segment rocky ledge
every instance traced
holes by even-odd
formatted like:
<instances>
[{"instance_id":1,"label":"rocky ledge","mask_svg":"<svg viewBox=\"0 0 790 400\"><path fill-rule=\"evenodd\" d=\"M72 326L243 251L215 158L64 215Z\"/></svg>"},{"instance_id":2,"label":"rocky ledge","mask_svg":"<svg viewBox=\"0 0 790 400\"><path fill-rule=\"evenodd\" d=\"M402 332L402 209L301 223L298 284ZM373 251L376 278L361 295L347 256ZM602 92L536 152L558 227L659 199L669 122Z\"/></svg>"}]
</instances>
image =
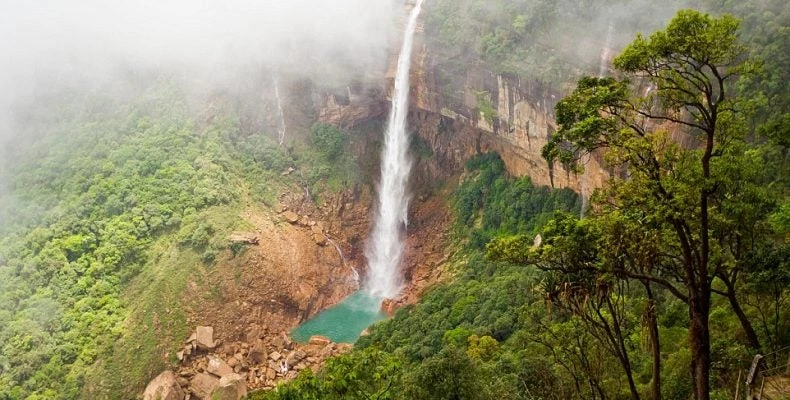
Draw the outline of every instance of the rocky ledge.
<instances>
[{"instance_id":1,"label":"rocky ledge","mask_svg":"<svg viewBox=\"0 0 790 400\"><path fill-rule=\"evenodd\" d=\"M184 400L202 399L235 400L241 399L251 390L270 390L280 383L295 378L301 370L309 368L316 373L328 358L347 352L353 347L349 344L334 343L326 337L312 336L306 344L295 343L283 332L276 334L256 325L249 327L245 340L225 343L214 342L212 327L198 326L193 334L186 340L182 350L176 354L181 363L175 371L164 371L149 383L143 395L144 400Z\"/></svg>"}]
</instances>

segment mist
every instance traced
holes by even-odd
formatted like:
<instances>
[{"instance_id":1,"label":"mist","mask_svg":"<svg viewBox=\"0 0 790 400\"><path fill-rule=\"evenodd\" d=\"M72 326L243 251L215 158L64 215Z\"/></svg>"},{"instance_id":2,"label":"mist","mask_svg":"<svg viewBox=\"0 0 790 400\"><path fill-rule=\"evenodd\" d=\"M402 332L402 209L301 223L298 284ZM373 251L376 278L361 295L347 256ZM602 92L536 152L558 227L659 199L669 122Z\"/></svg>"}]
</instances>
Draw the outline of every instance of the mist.
<instances>
[{"instance_id":1,"label":"mist","mask_svg":"<svg viewBox=\"0 0 790 400\"><path fill-rule=\"evenodd\" d=\"M0 18L0 132L0 138L8 140L13 129L13 114L20 105L34 101L37 97L64 88L87 90L109 90L123 86L125 79L142 71L169 74L185 80L193 86L207 88L239 85L252 74L265 70L330 80L365 71L375 71L384 65L394 23L395 2L391 0L293 0L235 1L207 0L73 1L43 0L4 5Z\"/></svg>"}]
</instances>

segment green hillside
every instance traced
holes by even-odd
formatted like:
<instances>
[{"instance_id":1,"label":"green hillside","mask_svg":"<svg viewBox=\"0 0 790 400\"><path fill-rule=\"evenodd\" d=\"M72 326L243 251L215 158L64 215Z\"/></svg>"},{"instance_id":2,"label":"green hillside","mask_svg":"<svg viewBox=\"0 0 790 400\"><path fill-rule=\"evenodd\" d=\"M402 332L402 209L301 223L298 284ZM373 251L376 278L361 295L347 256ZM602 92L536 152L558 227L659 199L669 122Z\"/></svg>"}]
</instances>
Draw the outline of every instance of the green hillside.
<instances>
[{"instance_id":1,"label":"green hillside","mask_svg":"<svg viewBox=\"0 0 790 400\"><path fill-rule=\"evenodd\" d=\"M349 157L339 154L347 140L345 134L332 127L318 126L313 132L313 140L324 144L316 151L302 145L289 153L263 132L241 133L237 115L228 107L191 110L177 83L160 83L123 99L65 93L51 99L47 110L56 110L56 115L26 129L26 141L8 162L9 190L2 195L2 240L0 246L0 399L67 399L108 395L112 398L131 398L150 376L165 367L159 354L168 350L172 355L188 332L181 296L187 277L211 268L218 256L229 248L228 233L243 226L238 213L247 202L272 206L278 193L298 190L306 184L317 194L328 187L338 188L354 179ZM304 166L304 179L281 175L286 168Z\"/></svg>"}]
</instances>

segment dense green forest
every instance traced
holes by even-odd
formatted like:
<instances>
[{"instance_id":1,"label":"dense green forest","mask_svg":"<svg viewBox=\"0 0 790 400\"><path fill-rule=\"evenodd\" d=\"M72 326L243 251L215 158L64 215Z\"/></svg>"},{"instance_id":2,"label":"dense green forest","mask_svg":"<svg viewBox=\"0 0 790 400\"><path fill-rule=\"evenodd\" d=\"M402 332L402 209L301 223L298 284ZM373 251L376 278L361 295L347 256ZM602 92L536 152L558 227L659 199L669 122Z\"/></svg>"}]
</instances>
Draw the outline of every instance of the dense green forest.
<instances>
[{"instance_id":1,"label":"dense green forest","mask_svg":"<svg viewBox=\"0 0 790 400\"><path fill-rule=\"evenodd\" d=\"M176 347L188 333L180 296L188 276L195 275L195 265L209 270L220 253L230 246L226 236L235 228L243 227L238 210L250 201L271 206L278 192L308 185L316 195L326 188L352 183L355 176L352 159L341 153L348 135L330 126L316 125L309 138L317 144L288 151L262 132L241 134L236 114L230 109L193 110L187 104L187 97L173 80L165 79L123 99L62 93L41 110L57 110L55 118L39 118L39 124L28 127L28 143L10 161L8 192L3 194L0 252L0 399L68 399L85 397L84 390L119 396L144 383L150 373L164 367L156 349ZM168 310L168 316L154 329L152 310ZM299 178L281 176L282 170L298 166L303 172Z\"/></svg>"},{"instance_id":2,"label":"dense green forest","mask_svg":"<svg viewBox=\"0 0 790 400\"><path fill-rule=\"evenodd\" d=\"M509 398L518 399L617 398L730 399L754 356L785 348L790 342L790 225L788 90L788 22L790 7L780 2L706 2L709 10L734 12L743 22L731 16L715 17L689 10L679 12L661 32L637 37L614 60L615 78L581 78L575 90L557 105L558 131L544 150L545 158L581 172L581 155L596 152L621 172L595 194L585 218L579 219L564 194L531 188L528 182L503 179L495 157L483 157L469 162L471 178L458 187L453 202L458 223L454 281L431 291L418 304L400 309L393 319L374 325L369 336L360 339L353 353L334 360L317 375L307 372L276 392L252 396L267 399L339 398L444 399ZM462 40L482 59L508 67L505 57L518 48L517 29L523 26L516 8L539 3L519 2L499 8L480 2L463 2L461 8L437 1L437 13L429 17L438 27L441 39L450 45ZM670 131L684 133L692 144L685 148L669 139ZM474 11L480 24L460 24ZM562 9L571 13L581 5L571 2Z\"/></svg>"}]
</instances>

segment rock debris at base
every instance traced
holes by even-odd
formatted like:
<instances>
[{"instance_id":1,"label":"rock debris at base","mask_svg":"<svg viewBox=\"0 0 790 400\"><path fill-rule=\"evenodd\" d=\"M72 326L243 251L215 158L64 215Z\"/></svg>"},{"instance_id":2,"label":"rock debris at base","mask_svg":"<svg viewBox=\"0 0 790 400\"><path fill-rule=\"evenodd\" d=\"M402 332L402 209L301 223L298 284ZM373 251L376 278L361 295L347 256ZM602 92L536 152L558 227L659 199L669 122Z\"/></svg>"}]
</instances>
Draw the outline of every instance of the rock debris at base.
<instances>
[{"instance_id":1,"label":"rock debris at base","mask_svg":"<svg viewBox=\"0 0 790 400\"><path fill-rule=\"evenodd\" d=\"M330 339L322 336L312 336L306 344L295 343L284 332L273 333L256 325L249 327L243 341L222 342L214 340L212 327L198 327L185 343L184 347L177 354L181 365L174 371L164 371L149 383L143 395L143 400L152 400L160 398L164 400L206 400L210 399L233 400L241 399L250 391L263 389L268 391L281 383L292 379L297 376L299 371L310 367L316 373L328 358L347 352L353 347L349 344L332 343Z\"/></svg>"}]
</instances>

